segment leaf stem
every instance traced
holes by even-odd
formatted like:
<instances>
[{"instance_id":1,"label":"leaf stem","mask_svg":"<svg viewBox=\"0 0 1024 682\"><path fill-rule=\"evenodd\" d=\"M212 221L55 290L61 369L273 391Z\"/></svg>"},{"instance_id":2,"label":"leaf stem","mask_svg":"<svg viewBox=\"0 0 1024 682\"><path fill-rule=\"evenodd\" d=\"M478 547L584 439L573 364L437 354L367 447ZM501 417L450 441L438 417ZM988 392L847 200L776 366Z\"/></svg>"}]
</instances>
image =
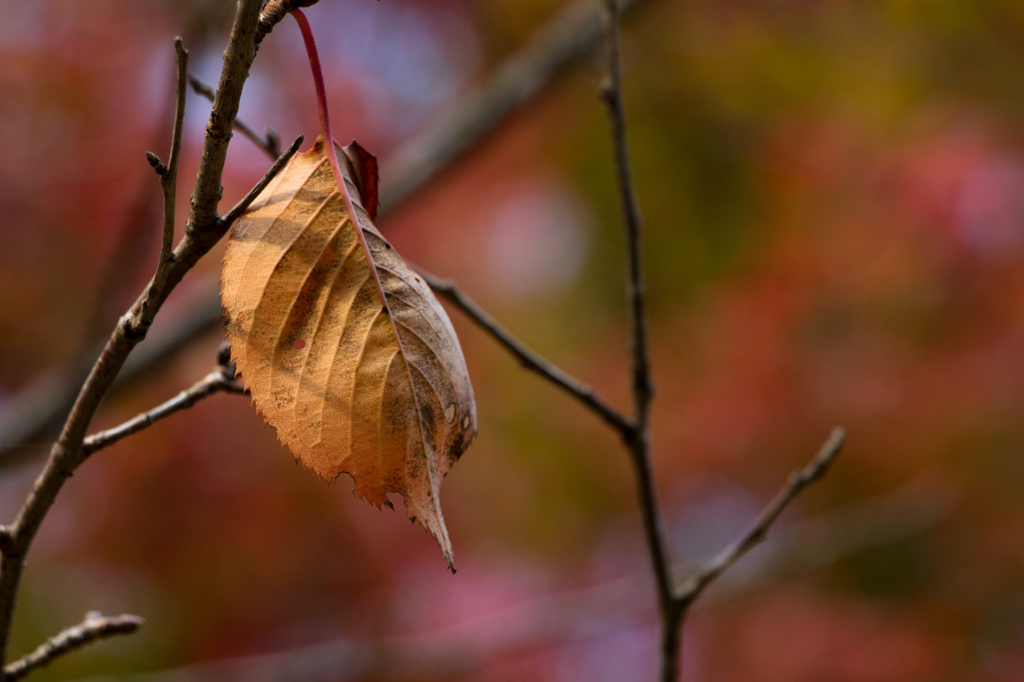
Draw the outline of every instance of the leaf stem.
<instances>
[{"instance_id":1,"label":"leaf stem","mask_svg":"<svg viewBox=\"0 0 1024 682\"><path fill-rule=\"evenodd\" d=\"M366 255L368 268L376 286L384 314L388 317L407 375L412 399L418 420L422 419L411 368L393 315L347 185L338 161L334 139L331 129L325 86L319 57L310 25L301 9L295 8L290 11L298 24L303 37L313 75L318 105L318 111L326 154L355 232ZM438 541L450 571L455 574L453 554L440 507L436 502L439 497L435 485L435 478L431 458L427 457L427 462L430 473L428 478L439 528L428 528ZM420 432L424 448L429 451L424 430L421 425Z\"/></svg>"},{"instance_id":2,"label":"leaf stem","mask_svg":"<svg viewBox=\"0 0 1024 682\"><path fill-rule=\"evenodd\" d=\"M310 24L301 9L297 8L291 11L299 26L306 48L313 76L316 93L321 131L325 146L325 151L348 214L353 223L356 233L367 256L370 272L375 281L384 308L390 319L392 315L380 280L363 233L347 184L341 171L330 123L329 110L321 65ZM406 356L402 351L403 361ZM399 337L395 329L396 338ZM398 345L401 349L401 340Z\"/></svg>"},{"instance_id":3,"label":"leaf stem","mask_svg":"<svg viewBox=\"0 0 1024 682\"><path fill-rule=\"evenodd\" d=\"M374 279L385 310L390 318L391 314L386 297L367 244L345 179L341 171L330 123L329 110L321 65L310 24L301 9L297 8L291 11L299 26L307 52L313 76L318 106L318 114L327 157L346 208L362 246L366 253L371 274Z\"/></svg>"}]
</instances>

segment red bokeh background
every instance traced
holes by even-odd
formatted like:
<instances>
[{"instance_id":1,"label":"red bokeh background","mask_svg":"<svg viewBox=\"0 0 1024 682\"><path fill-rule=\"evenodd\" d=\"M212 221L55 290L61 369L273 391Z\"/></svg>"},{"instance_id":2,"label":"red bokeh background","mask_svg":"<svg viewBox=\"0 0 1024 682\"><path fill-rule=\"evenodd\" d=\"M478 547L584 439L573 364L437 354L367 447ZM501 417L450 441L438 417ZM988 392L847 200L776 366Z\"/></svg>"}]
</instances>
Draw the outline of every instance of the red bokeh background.
<instances>
[{"instance_id":1,"label":"red bokeh background","mask_svg":"<svg viewBox=\"0 0 1024 682\"><path fill-rule=\"evenodd\" d=\"M1024 6L1017 0L693 0L648 0L624 26L626 99L637 186L644 217L656 398L652 423L655 465L672 551L682 570L728 543L837 423L848 430L848 445L831 474L787 511L773 540L738 565L687 623L684 679L795 681L1024 680L1024 55ZM480 437L446 480L442 498L460 572L451 577L433 540L398 511L380 511L350 496L347 479L326 486L291 461L244 397L216 396L90 459L67 485L33 548L17 613L13 653L20 655L90 610L137 613L149 621L141 633L69 657L38 674L38 680L126 674L341 642L376 663L343 666L322 679L650 680L656 668L655 604L628 462L612 431L572 401L521 368L484 334L452 311L479 401ZM67 364L133 300L156 261L160 190L143 152L167 153L175 34L184 36L196 75L215 83L233 3L39 0L2 6L0 43L0 412L39 372ZM596 93L600 72L595 61L580 64L423 191L381 221L381 228L406 258L458 283L524 341L625 409L628 404L622 240L607 126ZM389 154L452 107L561 6L549 0L324 0L308 11L325 63L336 136L356 138L379 157L386 185ZM241 117L258 129L272 125L285 141L317 131L312 85L297 27L286 21L264 42L243 98ZM105 403L95 428L113 425L176 394L211 369L221 333L208 334ZM19 452L19 464L0 469L0 523L12 519L41 465L46 443L0 443ZM225 205L240 198L269 166L260 149L236 135L224 181ZM172 324L216 289L220 251L208 257L173 296L157 326ZM179 217L186 209L209 104L189 97L179 189Z\"/></svg>"}]
</instances>

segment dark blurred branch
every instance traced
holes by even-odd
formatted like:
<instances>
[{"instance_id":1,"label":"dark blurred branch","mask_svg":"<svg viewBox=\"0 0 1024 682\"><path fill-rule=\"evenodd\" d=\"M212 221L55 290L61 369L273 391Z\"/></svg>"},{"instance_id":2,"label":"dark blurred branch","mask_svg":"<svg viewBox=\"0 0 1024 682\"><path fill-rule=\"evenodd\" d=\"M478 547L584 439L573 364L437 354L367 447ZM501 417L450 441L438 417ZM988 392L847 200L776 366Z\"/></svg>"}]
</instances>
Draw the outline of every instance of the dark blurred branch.
<instances>
[{"instance_id":1,"label":"dark blurred branch","mask_svg":"<svg viewBox=\"0 0 1024 682\"><path fill-rule=\"evenodd\" d=\"M592 387L580 381L546 360L507 331L504 327L460 290L454 281L441 279L419 268L415 268L417 272L431 288L456 306L493 337L520 361L523 367L532 371L554 384L578 400L616 430L626 439L632 431L632 426L628 419L611 407L596 394Z\"/></svg>"},{"instance_id":2,"label":"dark blurred branch","mask_svg":"<svg viewBox=\"0 0 1024 682\"><path fill-rule=\"evenodd\" d=\"M225 52L220 82L207 126L202 153L183 239L167 259L161 259L153 278L135 303L120 319L82 387L45 466L10 529L11 541L5 549L0 567L0 662L5 662L13 612L26 559L33 540L64 484L86 457L82 447L86 432L97 410L133 349L144 339L155 316L170 293L201 257L217 243L225 230L217 213L221 192L221 181L227 150L243 87L255 55L254 36L262 0L238 0L234 26Z\"/></svg>"},{"instance_id":3,"label":"dark blurred branch","mask_svg":"<svg viewBox=\"0 0 1024 682\"><path fill-rule=\"evenodd\" d=\"M192 386L166 402L118 426L85 438L82 449L85 456L110 446L126 437L142 431L159 421L177 412L191 407L199 401L219 392L244 394L246 390L227 367L221 366L207 375Z\"/></svg>"},{"instance_id":4,"label":"dark blurred branch","mask_svg":"<svg viewBox=\"0 0 1024 682\"><path fill-rule=\"evenodd\" d=\"M35 457L48 448L47 444L38 442L49 432L60 426L60 418L68 412L75 397L75 393L91 366L79 371L69 371L65 368L54 368L37 377L29 386L17 394L0 414L0 432L4 438L0 451L0 468L15 466ZM222 327L220 300L204 292L177 306L178 312L165 311L144 344L140 345L128 359L114 384L114 391L144 377L150 377L155 369L198 337ZM102 350L102 344L87 351L91 362Z\"/></svg>"},{"instance_id":5,"label":"dark blurred branch","mask_svg":"<svg viewBox=\"0 0 1024 682\"><path fill-rule=\"evenodd\" d=\"M832 462L842 448L844 441L844 430L837 427L832 432L815 457L804 467L794 472L785 486L779 492L745 533L688 579L680 591L677 598L685 607L692 603L704 590L726 570L752 549L763 541L769 529L781 513L804 488L824 476Z\"/></svg>"},{"instance_id":6,"label":"dark blurred branch","mask_svg":"<svg viewBox=\"0 0 1024 682\"><path fill-rule=\"evenodd\" d=\"M411 141L403 146L386 167L394 180L382 187L381 202L383 207L396 207L435 178L524 105L538 96L566 67L591 54L601 45L601 23L593 0L575 0L537 30L526 45L503 62L487 79L482 86L468 93L455 102L447 115L421 132ZM618 7L623 11L650 4L650 0L618 0Z\"/></svg>"},{"instance_id":7,"label":"dark blurred branch","mask_svg":"<svg viewBox=\"0 0 1024 682\"><path fill-rule=\"evenodd\" d=\"M592 0L578 0L566 7L534 33L530 41L493 71L482 86L460 97L447 113L403 145L385 165L391 179L382 185L381 210L393 209L404 202L496 129L521 107L538 96L551 81L579 59L593 52L601 44L601 24ZM276 157L271 136L264 138L242 120L236 120L236 128L268 154ZM189 80L195 92L212 101L215 90L193 74L189 74ZM652 0L618 0L618 6L621 12L646 4ZM280 17L265 10L261 23L272 15L279 22Z\"/></svg>"},{"instance_id":8,"label":"dark blurred branch","mask_svg":"<svg viewBox=\"0 0 1024 682\"><path fill-rule=\"evenodd\" d=\"M268 128L266 136L262 136L240 119L236 118L234 127L271 157L276 159L281 154L280 145L280 139L275 131ZM212 102L215 94L213 88L193 74L189 72L188 80L194 91Z\"/></svg>"},{"instance_id":9,"label":"dark blurred branch","mask_svg":"<svg viewBox=\"0 0 1024 682\"><path fill-rule=\"evenodd\" d=\"M539 29L527 44L501 64L486 80L482 86L459 99L448 113L401 147L393 161L386 164L391 181L383 184L382 211L394 209L435 178L465 153L485 140L487 136L521 107L539 95L553 79L596 48L601 37L600 22L592 0L576 0ZM0 415L0 468L25 460L24 445L43 436L66 411L79 384L66 370L55 370L46 373L7 401ZM220 306L211 300L195 302L192 314L184 316L163 335L154 335L125 368L125 375L136 376L146 373L201 334L221 324ZM237 128L274 159L278 156L273 135L265 138L238 121ZM196 92L212 100L216 95L211 87L190 75L190 83ZM651 0L621 0L620 7L623 11L652 4Z\"/></svg>"},{"instance_id":10,"label":"dark blurred branch","mask_svg":"<svg viewBox=\"0 0 1024 682\"><path fill-rule=\"evenodd\" d=\"M67 629L48 640L33 652L6 666L3 671L3 682L13 682L24 677L34 670L47 665L59 657L98 641L115 636L131 634L137 631L145 622L142 618L132 615L123 615L115 617L105 617L96 612L90 612L82 623Z\"/></svg>"}]
</instances>

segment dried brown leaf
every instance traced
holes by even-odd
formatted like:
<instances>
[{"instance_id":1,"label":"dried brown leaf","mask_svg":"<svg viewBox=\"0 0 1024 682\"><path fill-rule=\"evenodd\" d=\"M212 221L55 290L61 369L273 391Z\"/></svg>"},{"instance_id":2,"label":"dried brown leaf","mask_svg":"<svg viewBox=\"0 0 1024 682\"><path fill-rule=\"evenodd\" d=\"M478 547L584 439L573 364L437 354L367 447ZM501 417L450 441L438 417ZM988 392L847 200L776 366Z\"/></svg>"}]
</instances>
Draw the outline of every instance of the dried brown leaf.
<instances>
[{"instance_id":1,"label":"dried brown leaf","mask_svg":"<svg viewBox=\"0 0 1024 682\"><path fill-rule=\"evenodd\" d=\"M329 481L346 472L354 479L354 491L375 505L389 504L386 493L401 493L411 519L417 519L436 537L451 567L452 552L439 501L440 481L476 435L476 407L461 348L448 317L426 284L412 271L373 225L361 199L360 178L367 175L367 154L358 148L337 149L364 239L349 216L330 167L322 137L308 153L296 155L236 223L227 246L222 277L222 298L232 353L240 375L266 421L277 429L278 437L304 465Z\"/></svg>"}]
</instances>

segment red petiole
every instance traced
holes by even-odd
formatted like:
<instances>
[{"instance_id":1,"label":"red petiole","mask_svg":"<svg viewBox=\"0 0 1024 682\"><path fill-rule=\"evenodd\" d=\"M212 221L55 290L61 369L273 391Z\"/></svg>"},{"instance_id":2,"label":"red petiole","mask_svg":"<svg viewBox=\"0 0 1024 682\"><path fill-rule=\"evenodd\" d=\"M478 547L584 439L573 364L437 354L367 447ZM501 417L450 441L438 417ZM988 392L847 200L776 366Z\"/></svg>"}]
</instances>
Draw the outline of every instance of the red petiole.
<instances>
[{"instance_id":1,"label":"red petiole","mask_svg":"<svg viewBox=\"0 0 1024 682\"><path fill-rule=\"evenodd\" d=\"M291 11L297 22L303 37L313 75L318 105L318 111L327 157L346 208L370 265L370 271L376 285L384 310L390 319L391 313L387 299L364 234L359 222L352 199L340 167L336 152L336 146L330 126L329 111L321 66L310 24L301 9L297 8ZM394 334L398 338L397 327ZM401 349L400 338L398 342Z\"/></svg>"},{"instance_id":2,"label":"red petiole","mask_svg":"<svg viewBox=\"0 0 1024 682\"><path fill-rule=\"evenodd\" d=\"M330 118L323 75L317 49L310 25L305 15L301 9L296 8L291 12L298 24L304 41L312 71L316 93L321 131L325 142L327 156L347 209L354 222L356 215L348 189L341 172L330 124Z\"/></svg>"}]
</instances>

